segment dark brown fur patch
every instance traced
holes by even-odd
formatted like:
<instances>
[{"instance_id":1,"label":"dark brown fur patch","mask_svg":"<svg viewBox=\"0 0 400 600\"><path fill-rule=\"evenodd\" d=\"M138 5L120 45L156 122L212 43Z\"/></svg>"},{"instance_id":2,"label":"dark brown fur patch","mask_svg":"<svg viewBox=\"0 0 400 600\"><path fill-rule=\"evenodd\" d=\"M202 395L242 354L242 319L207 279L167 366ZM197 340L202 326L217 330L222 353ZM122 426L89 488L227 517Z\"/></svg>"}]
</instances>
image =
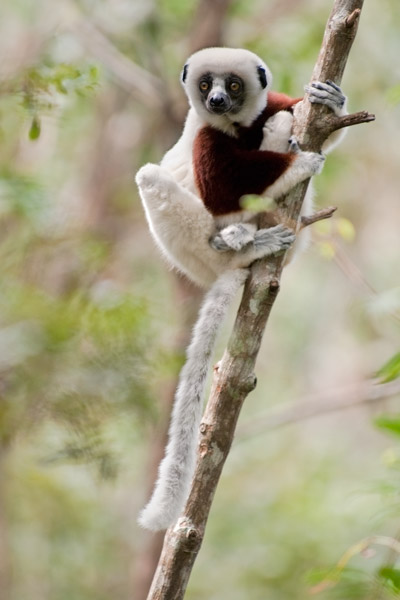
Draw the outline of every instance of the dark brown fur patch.
<instances>
[{"instance_id":1,"label":"dark brown fur patch","mask_svg":"<svg viewBox=\"0 0 400 600\"><path fill-rule=\"evenodd\" d=\"M214 216L223 215L241 210L240 200L243 195L250 194L261 194L283 174L295 158L294 154L258 150L262 140L263 134L262 129L267 119L280 110L288 110L301 99L292 99L283 94L271 92L268 95L268 103L266 108L250 127L237 127L237 137L232 137L210 126L206 126L200 130L195 140L193 150L193 160L195 179L200 195L206 207Z\"/></svg>"},{"instance_id":2,"label":"dark brown fur patch","mask_svg":"<svg viewBox=\"0 0 400 600\"><path fill-rule=\"evenodd\" d=\"M262 129L267 120L276 113L282 110L292 111L295 104L302 100L302 98L298 98L294 99L284 94L276 92L269 92L267 95L267 106L249 127L245 127L238 125L237 130L237 135L242 142L244 148L251 149L258 149L262 141L263 135Z\"/></svg>"}]
</instances>

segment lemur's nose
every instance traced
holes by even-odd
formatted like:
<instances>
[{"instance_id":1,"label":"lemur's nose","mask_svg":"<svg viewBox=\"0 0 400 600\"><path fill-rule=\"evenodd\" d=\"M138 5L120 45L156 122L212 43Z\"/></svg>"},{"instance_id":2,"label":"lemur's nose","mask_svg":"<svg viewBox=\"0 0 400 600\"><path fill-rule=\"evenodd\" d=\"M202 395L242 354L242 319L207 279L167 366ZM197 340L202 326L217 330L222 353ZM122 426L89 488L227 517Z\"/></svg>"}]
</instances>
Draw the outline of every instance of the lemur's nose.
<instances>
[{"instance_id":1,"label":"lemur's nose","mask_svg":"<svg viewBox=\"0 0 400 600\"><path fill-rule=\"evenodd\" d=\"M220 93L217 93L212 96L211 97L209 101L210 105L214 107L221 107L226 104L226 98L224 94Z\"/></svg>"}]
</instances>

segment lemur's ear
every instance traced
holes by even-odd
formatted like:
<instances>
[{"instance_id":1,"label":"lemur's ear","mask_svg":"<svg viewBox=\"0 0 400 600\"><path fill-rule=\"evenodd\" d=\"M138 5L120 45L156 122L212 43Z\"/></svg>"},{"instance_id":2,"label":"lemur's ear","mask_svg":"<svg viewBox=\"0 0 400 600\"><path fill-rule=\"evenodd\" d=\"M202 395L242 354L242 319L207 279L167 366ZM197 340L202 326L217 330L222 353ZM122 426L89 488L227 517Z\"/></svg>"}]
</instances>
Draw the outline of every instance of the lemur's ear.
<instances>
[{"instance_id":1,"label":"lemur's ear","mask_svg":"<svg viewBox=\"0 0 400 600\"><path fill-rule=\"evenodd\" d=\"M186 81L188 68L188 64L185 64L183 68L183 70L181 75L181 79L182 83L185 83Z\"/></svg>"},{"instance_id":2,"label":"lemur's ear","mask_svg":"<svg viewBox=\"0 0 400 600\"><path fill-rule=\"evenodd\" d=\"M258 66L257 69L259 80L262 87L263 88L265 88L267 85L267 78L265 69L261 66Z\"/></svg>"}]
</instances>

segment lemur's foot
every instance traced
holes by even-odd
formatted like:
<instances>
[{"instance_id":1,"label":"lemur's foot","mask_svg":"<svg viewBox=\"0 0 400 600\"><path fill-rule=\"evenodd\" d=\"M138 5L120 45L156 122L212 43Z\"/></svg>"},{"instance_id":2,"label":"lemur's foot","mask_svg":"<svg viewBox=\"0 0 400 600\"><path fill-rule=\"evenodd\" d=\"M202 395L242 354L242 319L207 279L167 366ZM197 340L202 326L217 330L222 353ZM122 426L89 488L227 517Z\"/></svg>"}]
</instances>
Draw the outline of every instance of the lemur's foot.
<instances>
[{"instance_id":1,"label":"lemur's foot","mask_svg":"<svg viewBox=\"0 0 400 600\"><path fill-rule=\"evenodd\" d=\"M324 83L320 82L313 82L309 85L305 86L305 90L309 95L309 102L321 104L328 106L335 114L340 115L344 107L347 99L339 86L330 80L328 80Z\"/></svg>"},{"instance_id":2,"label":"lemur's foot","mask_svg":"<svg viewBox=\"0 0 400 600\"><path fill-rule=\"evenodd\" d=\"M167 171L163 168L156 164L148 163L141 168L136 175L136 182L140 190L146 193L146 195L150 195L157 194L160 199L166 200L169 196L176 188L176 183Z\"/></svg>"},{"instance_id":3,"label":"lemur's foot","mask_svg":"<svg viewBox=\"0 0 400 600\"><path fill-rule=\"evenodd\" d=\"M237 251L241 250L254 240L255 227L239 223L227 226L214 236L210 238L209 243L212 248L220 252L232 250Z\"/></svg>"},{"instance_id":4,"label":"lemur's foot","mask_svg":"<svg viewBox=\"0 0 400 600\"><path fill-rule=\"evenodd\" d=\"M135 179L137 184L139 188L144 189L148 189L153 187L158 181L160 177L160 166L150 163L149 163L140 168L140 169L137 173Z\"/></svg>"},{"instance_id":5,"label":"lemur's foot","mask_svg":"<svg viewBox=\"0 0 400 600\"><path fill-rule=\"evenodd\" d=\"M256 249L266 248L270 254L276 254L289 249L294 242L296 237L293 231L289 228L282 224L270 228L257 230L254 239L254 244Z\"/></svg>"},{"instance_id":6,"label":"lemur's foot","mask_svg":"<svg viewBox=\"0 0 400 600\"><path fill-rule=\"evenodd\" d=\"M217 235L213 236L209 239L209 245L215 250L221 252L225 252L233 249L225 242L220 234L215 234Z\"/></svg>"}]
</instances>

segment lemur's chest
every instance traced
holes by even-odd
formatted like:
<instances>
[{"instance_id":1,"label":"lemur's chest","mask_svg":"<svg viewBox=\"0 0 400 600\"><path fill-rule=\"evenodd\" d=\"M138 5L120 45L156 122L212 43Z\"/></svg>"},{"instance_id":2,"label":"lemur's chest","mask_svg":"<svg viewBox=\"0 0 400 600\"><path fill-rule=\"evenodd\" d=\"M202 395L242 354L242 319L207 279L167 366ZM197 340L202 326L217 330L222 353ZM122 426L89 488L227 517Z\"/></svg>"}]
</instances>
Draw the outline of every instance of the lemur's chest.
<instances>
[{"instance_id":1,"label":"lemur's chest","mask_svg":"<svg viewBox=\"0 0 400 600\"><path fill-rule=\"evenodd\" d=\"M236 127L236 138L209 126L199 129L193 145L193 175L198 194L204 202L206 208L215 216L228 215L242 210L241 199L244 194L256 193L254 189L254 176L246 166L252 153L257 152L263 139L263 133L262 126L255 128ZM258 186L256 191L261 192L264 186Z\"/></svg>"}]
</instances>

